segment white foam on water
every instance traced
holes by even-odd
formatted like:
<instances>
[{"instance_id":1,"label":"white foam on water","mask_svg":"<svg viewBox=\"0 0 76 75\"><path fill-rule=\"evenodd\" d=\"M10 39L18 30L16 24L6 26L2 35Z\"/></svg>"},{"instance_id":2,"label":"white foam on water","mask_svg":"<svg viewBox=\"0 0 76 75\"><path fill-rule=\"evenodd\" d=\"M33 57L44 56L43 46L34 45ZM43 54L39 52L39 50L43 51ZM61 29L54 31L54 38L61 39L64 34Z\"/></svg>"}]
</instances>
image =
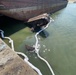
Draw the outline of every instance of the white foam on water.
<instances>
[{"instance_id":1,"label":"white foam on water","mask_svg":"<svg viewBox=\"0 0 76 75\"><path fill-rule=\"evenodd\" d=\"M43 52L45 53L45 49Z\"/></svg>"},{"instance_id":2,"label":"white foam on water","mask_svg":"<svg viewBox=\"0 0 76 75\"><path fill-rule=\"evenodd\" d=\"M44 48L47 46L43 45Z\"/></svg>"},{"instance_id":3,"label":"white foam on water","mask_svg":"<svg viewBox=\"0 0 76 75\"><path fill-rule=\"evenodd\" d=\"M45 49L46 52L48 49Z\"/></svg>"},{"instance_id":4,"label":"white foam on water","mask_svg":"<svg viewBox=\"0 0 76 75\"><path fill-rule=\"evenodd\" d=\"M49 48L48 51L51 51Z\"/></svg>"}]
</instances>

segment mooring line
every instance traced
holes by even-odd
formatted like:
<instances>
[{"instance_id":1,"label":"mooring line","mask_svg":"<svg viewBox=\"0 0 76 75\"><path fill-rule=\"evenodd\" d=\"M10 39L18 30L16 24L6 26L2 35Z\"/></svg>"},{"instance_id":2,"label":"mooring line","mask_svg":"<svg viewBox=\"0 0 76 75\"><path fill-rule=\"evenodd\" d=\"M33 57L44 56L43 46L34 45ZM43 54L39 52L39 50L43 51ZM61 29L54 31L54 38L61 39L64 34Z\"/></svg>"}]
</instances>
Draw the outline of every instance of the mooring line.
<instances>
[{"instance_id":1,"label":"mooring line","mask_svg":"<svg viewBox=\"0 0 76 75\"><path fill-rule=\"evenodd\" d=\"M35 52L39 58L40 59L44 61L47 65L49 67L50 71L52 74L52 75L56 75L55 74L52 68L48 62L42 57L40 56L39 52L40 48L39 50L39 45L38 41L39 43L37 35L38 37L39 34L41 32L47 28L48 28L49 24L50 23L55 20L51 19L53 18L50 18L50 22L46 25L47 26L35 34L36 42L34 46L35 46Z\"/></svg>"},{"instance_id":2,"label":"mooring line","mask_svg":"<svg viewBox=\"0 0 76 75\"><path fill-rule=\"evenodd\" d=\"M18 54L20 54L25 57L24 60L27 64L33 68L38 74L38 75L42 75L41 71L31 63L28 61L29 59L24 53L20 52L15 52Z\"/></svg>"},{"instance_id":3,"label":"mooring line","mask_svg":"<svg viewBox=\"0 0 76 75\"><path fill-rule=\"evenodd\" d=\"M5 37L4 35L4 31L0 29L1 37L4 39L8 39L10 44L11 44L11 47L13 51L14 51L18 54L22 55L23 57L24 55L24 61L35 70L38 74L38 75L42 75L41 71L36 67L28 61L29 59L25 54L21 52L17 52L16 51L14 49L14 45L13 40L9 37Z\"/></svg>"},{"instance_id":4,"label":"mooring line","mask_svg":"<svg viewBox=\"0 0 76 75\"><path fill-rule=\"evenodd\" d=\"M4 39L8 39L10 44L11 44L11 48L14 52L14 44L12 39L8 37L5 37L4 35L4 31L0 29L2 39L3 38Z\"/></svg>"}]
</instances>

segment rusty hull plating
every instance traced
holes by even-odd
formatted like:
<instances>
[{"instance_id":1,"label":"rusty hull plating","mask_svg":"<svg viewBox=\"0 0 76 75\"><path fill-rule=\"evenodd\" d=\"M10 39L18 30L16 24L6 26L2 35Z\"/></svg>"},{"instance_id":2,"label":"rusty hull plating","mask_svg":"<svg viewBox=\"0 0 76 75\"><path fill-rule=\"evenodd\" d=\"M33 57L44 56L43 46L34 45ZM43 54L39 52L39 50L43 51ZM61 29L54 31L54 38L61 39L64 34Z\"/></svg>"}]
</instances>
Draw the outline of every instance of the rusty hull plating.
<instances>
[{"instance_id":1,"label":"rusty hull plating","mask_svg":"<svg viewBox=\"0 0 76 75\"><path fill-rule=\"evenodd\" d=\"M28 21L29 19L44 13L52 13L60 9L64 8L67 4L68 1L66 0L0 0L0 14L2 14L13 18L19 20Z\"/></svg>"}]
</instances>

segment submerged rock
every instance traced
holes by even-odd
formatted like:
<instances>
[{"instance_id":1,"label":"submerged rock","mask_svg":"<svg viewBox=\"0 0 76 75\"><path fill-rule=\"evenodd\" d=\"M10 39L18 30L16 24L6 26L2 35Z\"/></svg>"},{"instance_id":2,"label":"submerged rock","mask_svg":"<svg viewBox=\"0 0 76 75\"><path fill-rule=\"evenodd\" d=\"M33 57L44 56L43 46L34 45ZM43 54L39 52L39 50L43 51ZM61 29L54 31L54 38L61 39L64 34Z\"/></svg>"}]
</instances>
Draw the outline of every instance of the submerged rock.
<instances>
[{"instance_id":1,"label":"submerged rock","mask_svg":"<svg viewBox=\"0 0 76 75\"><path fill-rule=\"evenodd\" d=\"M27 45L25 45L25 48L29 51L34 51L36 49L34 47Z\"/></svg>"}]
</instances>

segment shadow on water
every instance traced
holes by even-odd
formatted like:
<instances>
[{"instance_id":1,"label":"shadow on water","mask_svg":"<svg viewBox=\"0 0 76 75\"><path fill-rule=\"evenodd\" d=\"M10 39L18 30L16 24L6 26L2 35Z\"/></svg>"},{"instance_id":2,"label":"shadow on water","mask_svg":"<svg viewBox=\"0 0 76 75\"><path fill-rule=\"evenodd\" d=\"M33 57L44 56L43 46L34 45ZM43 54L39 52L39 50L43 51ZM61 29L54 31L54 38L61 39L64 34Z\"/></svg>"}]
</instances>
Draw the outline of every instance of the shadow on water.
<instances>
[{"instance_id":1,"label":"shadow on water","mask_svg":"<svg viewBox=\"0 0 76 75\"><path fill-rule=\"evenodd\" d=\"M9 36L22 29L26 27L23 23L22 21L19 21L5 16L1 16L3 17L0 17L0 29L4 30L6 36Z\"/></svg>"},{"instance_id":2,"label":"shadow on water","mask_svg":"<svg viewBox=\"0 0 76 75\"><path fill-rule=\"evenodd\" d=\"M35 33L39 32L42 28L42 27L36 25L35 29L33 23L32 25L27 23L27 25L26 23L27 27L31 28L30 29L34 28L34 30L30 30ZM44 38L46 38L50 35L49 34L46 30L43 30L42 33L41 31L39 35Z\"/></svg>"},{"instance_id":3,"label":"shadow on water","mask_svg":"<svg viewBox=\"0 0 76 75\"><path fill-rule=\"evenodd\" d=\"M4 30L5 34L5 36L9 36L17 32L18 31L27 27L31 29L31 28L34 26L27 23L23 23L25 22L17 20L7 17L8 16L1 16L0 19L0 29ZM45 38L49 36L49 33L46 31L42 31L40 34L41 37ZM34 31L31 31L35 33L41 30L43 28L39 27L36 27Z\"/></svg>"}]
</instances>

